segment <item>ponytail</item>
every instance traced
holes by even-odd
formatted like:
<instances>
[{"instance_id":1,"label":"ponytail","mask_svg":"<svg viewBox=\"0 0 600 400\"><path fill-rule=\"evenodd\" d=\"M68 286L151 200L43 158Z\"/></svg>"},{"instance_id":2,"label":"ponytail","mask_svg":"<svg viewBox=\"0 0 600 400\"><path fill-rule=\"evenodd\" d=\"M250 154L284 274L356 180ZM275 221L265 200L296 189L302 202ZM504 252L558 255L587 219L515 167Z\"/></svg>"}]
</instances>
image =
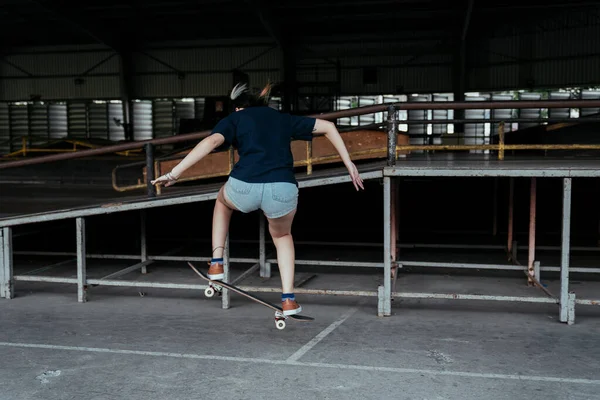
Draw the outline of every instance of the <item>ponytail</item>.
<instances>
[{"instance_id":1,"label":"ponytail","mask_svg":"<svg viewBox=\"0 0 600 400\"><path fill-rule=\"evenodd\" d=\"M269 102L270 94L273 86L269 81L259 93L257 89L249 89L247 83L239 83L234 86L230 93L230 97L234 108L243 108L263 106L267 106Z\"/></svg>"}]
</instances>

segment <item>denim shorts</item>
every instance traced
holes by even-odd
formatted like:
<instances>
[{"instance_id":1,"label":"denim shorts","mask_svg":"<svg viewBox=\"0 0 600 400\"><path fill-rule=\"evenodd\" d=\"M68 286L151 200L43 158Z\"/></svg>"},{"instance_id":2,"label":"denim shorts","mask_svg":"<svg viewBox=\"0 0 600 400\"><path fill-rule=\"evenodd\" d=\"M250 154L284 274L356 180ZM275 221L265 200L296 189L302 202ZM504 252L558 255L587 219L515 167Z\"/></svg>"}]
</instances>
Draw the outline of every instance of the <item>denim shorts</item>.
<instances>
[{"instance_id":1,"label":"denim shorts","mask_svg":"<svg viewBox=\"0 0 600 400\"><path fill-rule=\"evenodd\" d=\"M261 209L267 218L278 218L286 215L293 211L297 207L299 191L295 184L287 182L261 183L249 183L230 177L225 186L226 196L233 205L241 212L246 213Z\"/></svg>"}]
</instances>

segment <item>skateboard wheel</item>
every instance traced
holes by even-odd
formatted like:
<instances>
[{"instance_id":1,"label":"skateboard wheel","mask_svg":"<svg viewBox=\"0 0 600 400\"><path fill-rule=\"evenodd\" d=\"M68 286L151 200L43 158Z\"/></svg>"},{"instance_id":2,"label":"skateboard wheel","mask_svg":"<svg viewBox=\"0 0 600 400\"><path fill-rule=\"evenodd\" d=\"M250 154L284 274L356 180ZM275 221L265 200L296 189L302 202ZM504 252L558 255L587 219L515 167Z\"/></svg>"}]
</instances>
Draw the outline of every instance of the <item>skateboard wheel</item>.
<instances>
[{"instance_id":1,"label":"skateboard wheel","mask_svg":"<svg viewBox=\"0 0 600 400\"><path fill-rule=\"evenodd\" d=\"M276 323L276 325L277 329L282 330L284 329L286 325L285 321L281 320L277 320Z\"/></svg>"},{"instance_id":2,"label":"skateboard wheel","mask_svg":"<svg viewBox=\"0 0 600 400\"><path fill-rule=\"evenodd\" d=\"M206 288L204 294L205 292L205 296L210 298L211 297L215 294L215 290L213 288L209 287L210 288Z\"/></svg>"}]
</instances>

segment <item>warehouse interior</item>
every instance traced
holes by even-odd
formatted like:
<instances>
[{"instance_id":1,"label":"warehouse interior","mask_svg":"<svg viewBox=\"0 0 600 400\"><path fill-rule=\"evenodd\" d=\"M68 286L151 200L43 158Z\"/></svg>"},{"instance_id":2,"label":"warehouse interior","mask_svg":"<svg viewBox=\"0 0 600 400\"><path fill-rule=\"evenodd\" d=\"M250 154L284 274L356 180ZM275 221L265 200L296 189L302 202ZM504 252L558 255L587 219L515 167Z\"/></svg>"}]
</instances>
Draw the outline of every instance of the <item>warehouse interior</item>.
<instances>
[{"instance_id":1,"label":"warehouse interior","mask_svg":"<svg viewBox=\"0 0 600 400\"><path fill-rule=\"evenodd\" d=\"M281 398L531 399L531 393L553 399L597 399L600 317L600 1L351 0L320 1L226 0L95 0L84 2L45 0L1 0L0 7L0 380L7 382L0 399L136 398ZM365 190L356 192L339 157L324 137L291 143L301 195L293 227L296 255L296 293L311 324L287 319L284 330L272 320L271 309L229 290L209 295L207 284L187 264L203 270L211 254L211 228L216 195L238 158L235 149L220 149L195 166L173 188L157 188L148 182L169 171L221 120L232 112L229 92L238 81L258 88L273 83L269 106L282 112L334 121L365 182ZM233 215L226 251L227 282L278 305L281 289L275 249L264 216L255 212Z\"/></svg>"}]
</instances>

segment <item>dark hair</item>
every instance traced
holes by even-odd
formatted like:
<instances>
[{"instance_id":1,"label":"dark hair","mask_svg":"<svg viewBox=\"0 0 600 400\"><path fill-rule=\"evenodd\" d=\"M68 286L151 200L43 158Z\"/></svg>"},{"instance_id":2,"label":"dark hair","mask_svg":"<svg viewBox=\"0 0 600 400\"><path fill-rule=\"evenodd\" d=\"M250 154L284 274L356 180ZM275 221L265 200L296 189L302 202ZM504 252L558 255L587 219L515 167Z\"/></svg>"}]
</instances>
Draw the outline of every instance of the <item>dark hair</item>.
<instances>
[{"instance_id":1,"label":"dark hair","mask_svg":"<svg viewBox=\"0 0 600 400\"><path fill-rule=\"evenodd\" d=\"M269 83L261 90L255 89L256 88L249 89L247 83L239 83L235 85L230 94L233 108L245 108L263 106L268 106L270 94L273 84Z\"/></svg>"}]
</instances>

